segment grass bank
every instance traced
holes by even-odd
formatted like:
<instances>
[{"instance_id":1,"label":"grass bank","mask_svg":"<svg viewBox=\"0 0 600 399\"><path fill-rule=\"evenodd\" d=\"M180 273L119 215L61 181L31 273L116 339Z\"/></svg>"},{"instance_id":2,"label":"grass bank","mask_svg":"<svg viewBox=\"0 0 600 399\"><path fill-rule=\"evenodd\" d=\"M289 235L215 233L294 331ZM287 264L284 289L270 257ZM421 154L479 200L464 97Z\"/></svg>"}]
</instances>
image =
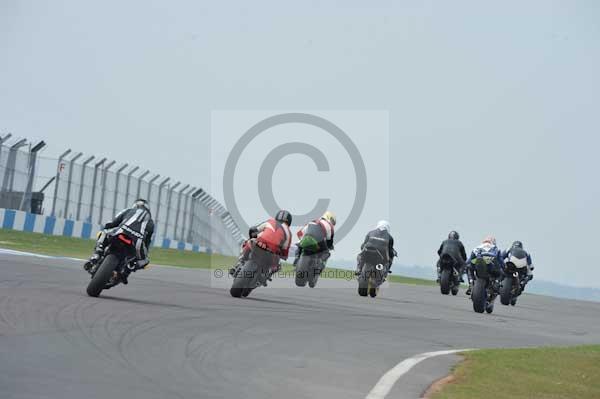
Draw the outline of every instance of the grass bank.
<instances>
[{"instance_id":1,"label":"grass bank","mask_svg":"<svg viewBox=\"0 0 600 399\"><path fill-rule=\"evenodd\" d=\"M94 241L86 239L48 235L4 229L0 229L0 247L10 249L46 255L70 257L86 259L91 255L94 247ZM152 248L150 255L151 263L157 265L165 265L192 268L214 269L219 268L228 268L236 262L236 257L176 250L172 249ZM391 275L389 278L390 282L417 285L435 285L434 281ZM347 279L353 276L352 271L327 267L323 273L323 278L340 278ZM283 271L292 271L291 265L286 265Z\"/></svg>"},{"instance_id":2,"label":"grass bank","mask_svg":"<svg viewBox=\"0 0 600 399\"><path fill-rule=\"evenodd\" d=\"M465 360L458 365L453 372L453 381L442 387L441 391L431 396L432 399L464 399L492 397L496 399L525 399L533 398L556 399L600 399L600 345L561 348L501 349L473 351L464 354Z\"/></svg>"}]
</instances>

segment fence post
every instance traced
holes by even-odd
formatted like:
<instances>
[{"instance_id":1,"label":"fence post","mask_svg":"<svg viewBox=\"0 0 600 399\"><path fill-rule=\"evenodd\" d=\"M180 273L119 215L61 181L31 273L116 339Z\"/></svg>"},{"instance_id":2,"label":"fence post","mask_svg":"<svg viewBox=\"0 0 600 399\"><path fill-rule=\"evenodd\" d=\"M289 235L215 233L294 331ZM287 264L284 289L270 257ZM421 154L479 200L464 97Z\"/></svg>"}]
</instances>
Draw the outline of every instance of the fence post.
<instances>
[{"instance_id":1,"label":"fence post","mask_svg":"<svg viewBox=\"0 0 600 399\"><path fill-rule=\"evenodd\" d=\"M102 188L100 200L100 206L99 213L98 224L102 224L103 218L104 205L106 186L107 175L108 171L108 170L117 162L113 160L107 165L103 168L102 175Z\"/></svg>"},{"instance_id":2,"label":"fence post","mask_svg":"<svg viewBox=\"0 0 600 399\"><path fill-rule=\"evenodd\" d=\"M147 196L146 200L150 203L151 199L152 187L153 183L160 177L160 174L156 174L153 178L150 179L148 185Z\"/></svg>"},{"instance_id":3,"label":"fence post","mask_svg":"<svg viewBox=\"0 0 600 399\"><path fill-rule=\"evenodd\" d=\"M92 184L92 190L90 202L90 207L89 211L88 222L92 222L93 211L95 198L97 179L98 170L101 165L103 165L107 158L103 158L94 165L94 174Z\"/></svg>"},{"instance_id":4,"label":"fence post","mask_svg":"<svg viewBox=\"0 0 600 399\"><path fill-rule=\"evenodd\" d=\"M32 148L30 148L30 152L28 162L28 174L26 187L19 207L20 210L28 212L31 212L31 200L33 184L35 178L37 157L37 153L43 149L46 145L45 141L40 141Z\"/></svg>"},{"instance_id":5,"label":"fence post","mask_svg":"<svg viewBox=\"0 0 600 399\"><path fill-rule=\"evenodd\" d=\"M173 185L169 187L167 201L167 208L165 222L165 235L167 235L168 231L168 225L170 217L170 213L172 201L172 198L174 190L182 183L178 182ZM175 239L174 235L172 239Z\"/></svg>"},{"instance_id":6,"label":"fence post","mask_svg":"<svg viewBox=\"0 0 600 399\"><path fill-rule=\"evenodd\" d=\"M134 166L128 173L127 176L126 191L123 208L126 208L129 199L130 185L132 176L139 168L138 166Z\"/></svg>"},{"instance_id":7,"label":"fence post","mask_svg":"<svg viewBox=\"0 0 600 399\"><path fill-rule=\"evenodd\" d=\"M2 158L2 147L3 147L5 142L11 137L13 136L11 135L13 134L9 133L4 136L5 137L0 137L0 162ZM1 162L0 165L1 167Z\"/></svg>"},{"instance_id":8,"label":"fence post","mask_svg":"<svg viewBox=\"0 0 600 399\"><path fill-rule=\"evenodd\" d=\"M183 188L179 190L178 195L177 206L176 210L175 221L173 231L173 238L177 240L177 227L179 220L179 216L181 208L181 202L182 192L186 190L189 186L189 184L186 184ZM183 241L185 240L180 239Z\"/></svg>"},{"instance_id":9,"label":"fence post","mask_svg":"<svg viewBox=\"0 0 600 399\"><path fill-rule=\"evenodd\" d=\"M12 191L14 182L14 177L16 166L17 151L22 147L26 145L27 143L26 139L21 139L15 143L10 147L3 180L2 187L2 192Z\"/></svg>"},{"instance_id":10,"label":"fence post","mask_svg":"<svg viewBox=\"0 0 600 399\"><path fill-rule=\"evenodd\" d=\"M9 133L4 136L5 137L0 137L0 161L1 159L1 155L2 155L1 151L1 147L5 145L4 144L12 135L13 134Z\"/></svg>"},{"instance_id":11,"label":"fence post","mask_svg":"<svg viewBox=\"0 0 600 399\"><path fill-rule=\"evenodd\" d=\"M136 200L140 198L141 190L141 186L143 179L151 172L148 170L146 170L143 174L138 177L138 184L136 196ZM145 200L149 201L149 197Z\"/></svg>"},{"instance_id":12,"label":"fence post","mask_svg":"<svg viewBox=\"0 0 600 399\"><path fill-rule=\"evenodd\" d=\"M117 199L117 194L119 190L119 183L121 172L129 165L126 163L120 167L117 171L115 183L115 188L113 202L113 215L116 215Z\"/></svg>"},{"instance_id":13,"label":"fence post","mask_svg":"<svg viewBox=\"0 0 600 399\"><path fill-rule=\"evenodd\" d=\"M87 167L87 166L95 157L92 155L83 162L82 166L82 170L79 183L80 189L78 195L77 207L76 216L76 220L80 220L81 214L81 206L83 195L85 178L85 174Z\"/></svg>"},{"instance_id":14,"label":"fence post","mask_svg":"<svg viewBox=\"0 0 600 399\"><path fill-rule=\"evenodd\" d=\"M191 214L191 213L188 207L189 202L189 198L190 198L192 193L196 192L196 187L191 187L188 193L185 194L185 197L184 208L182 216L183 222L182 224L180 236L182 240L187 241L185 237L185 232L187 225L188 217L186 217L186 212L187 210L187 215Z\"/></svg>"},{"instance_id":15,"label":"fence post","mask_svg":"<svg viewBox=\"0 0 600 399\"><path fill-rule=\"evenodd\" d=\"M204 191L200 188L193 192L191 196L191 200L189 220L188 242L194 243L194 219L196 211L196 206L198 202L198 198Z\"/></svg>"},{"instance_id":16,"label":"fence post","mask_svg":"<svg viewBox=\"0 0 600 399\"><path fill-rule=\"evenodd\" d=\"M65 199L65 203L63 215L64 219L68 218L68 208L70 200L71 187L72 183L72 178L74 162L84 154L80 152L73 157L72 157L70 161L69 162L69 169L67 181L67 190Z\"/></svg>"},{"instance_id":17,"label":"fence post","mask_svg":"<svg viewBox=\"0 0 600 399\"><path fill-rule=\"evenodd\" d=\"M55 214L57 199L59 182L60 178L60 174L62 171L62 161L70 152L71 154L71 149L69 149L59 156L57 166L57 171L54 184L55 184L52 209L51 216L55 218Z\"/></svg>"},{"instance_id":18,"label":"fence post","mask_svg":"<svg viewBox=\"0 0 600 399\"><path fill-rule=\"evenodd\" d=\"M157 229L155 230L159 230L160 225L160 221L159 217L160 213L161 205L162 190L164 186L165 185L170 181L170 177L167 177L159 184L158 189L158 193L156 209L156 219L155 217L156 222L155 225ZM165 230L166 232L166 227Z\"/></svg>"}]
</instances>

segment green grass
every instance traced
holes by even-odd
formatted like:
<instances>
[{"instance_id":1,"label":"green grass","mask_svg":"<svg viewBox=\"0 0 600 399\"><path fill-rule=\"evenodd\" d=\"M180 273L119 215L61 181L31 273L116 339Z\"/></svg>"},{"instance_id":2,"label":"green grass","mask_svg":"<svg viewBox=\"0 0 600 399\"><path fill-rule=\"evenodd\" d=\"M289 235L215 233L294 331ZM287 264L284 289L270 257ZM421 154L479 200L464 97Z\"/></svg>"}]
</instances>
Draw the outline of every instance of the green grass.
<instances>
[{"instance_id":1,"label":"green grass","mask_svg":"<svg viewBox=\"0 0 600 399\"><path fill-rule=\"evenodd\" d=\"M585 399L600 398L600 345L561 348L502 349L473 351L464 354L465 360L456 367L453 373L455 380L447 385L438 393L433 395L431 399L465 399L469 398L520 399L538 398L549 399Z\"/></svg>"},{"instance_id":2,"label":"green grass","mask_svg":"<svg viewBox=\"0 0 600 399\"><path fill-rule=\"evenodd\" d=\"M0 229L0 247L10 249L47 255L81 258L86 260L92 254L95 244L93 240L60 236L55 236L12 230ZM200 253L188 251L181 251L173 249L152 248L150 254L151 264L166 265L193 268L210 268L229 267L235 263L237 257L226 256L215 254L209 255L205 253Z\"/></svg>"},{"instance_id":3,"label":"green grass","mask_svg":"<svg viewBox=\"0 0 600 399\"><path fill-rule=\"evenodd\" d=\"M91 255L94 248L94 241L86 239L48 235L4 229L0 229L0 247L10 249L47 255L81 258L86 259ZM152 248L150 254L151 264L195 268L227 269L236 263L236 257L185 251L172 249ZM416 285L436 285L435 281L392 275L388 278L391 282ZM323 271L322 278L337 278L344 279L353 278L353 271L328 267ZM284 272L292 272L292 265L286 264L283 269Z\"/></svg>"}]
</instances>

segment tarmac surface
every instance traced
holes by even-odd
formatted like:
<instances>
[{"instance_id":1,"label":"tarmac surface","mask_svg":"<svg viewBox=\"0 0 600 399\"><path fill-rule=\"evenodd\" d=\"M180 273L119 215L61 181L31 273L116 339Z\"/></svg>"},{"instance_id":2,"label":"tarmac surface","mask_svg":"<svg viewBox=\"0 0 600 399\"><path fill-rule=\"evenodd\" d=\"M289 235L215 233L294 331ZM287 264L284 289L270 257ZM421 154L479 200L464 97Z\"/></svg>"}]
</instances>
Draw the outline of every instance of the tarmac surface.
<instances>
[{"instance_id":1,"label":"tarmac surface","mask_svg":"<svg viewBox=\"0 0 600 399\"><path fill-rule=\"evenodd\" d=\"M131 275L127 286L122 285L103 292L99 298L90 298L84 293L90 277L75 260L0 253L0 398L13 399L200 398L364 398L383 375L401 361L420 353L449 349L591 344L600 343L600 303L574 301L531 295L522 295L516 307L504 307L497 301L493 315L473 313L471 303L462 291L456 297L440 295L439 288L390 284L375 298L358 297L355 281L320 280L316 289L292 287L292 281L280 278L266 288L256 289L247 300L232 298L227 291L232 281L226 277L215 278L215 270L154 267ZM446 375L459 356L451 355L425 360L398 380L387 398L418 398L432 382Z\"/></svg>"}]
</instances>

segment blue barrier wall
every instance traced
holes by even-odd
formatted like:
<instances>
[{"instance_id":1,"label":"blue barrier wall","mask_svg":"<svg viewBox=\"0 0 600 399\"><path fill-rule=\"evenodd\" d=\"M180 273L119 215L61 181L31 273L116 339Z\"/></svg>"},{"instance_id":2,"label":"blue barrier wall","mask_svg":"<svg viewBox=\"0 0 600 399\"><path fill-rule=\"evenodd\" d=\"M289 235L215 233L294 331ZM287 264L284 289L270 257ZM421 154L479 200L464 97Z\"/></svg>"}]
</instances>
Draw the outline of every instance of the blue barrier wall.
<instances>
[{"instance_id":1,"label":"blue barrier wall","mask_svg":"<svg viewBox=\"0 0 600 399\"><path fill-rule=\"evenodd\" d=\"M0 226L4 229L11 229L20 231L33 232L45 234L80 238L87 239L94 239L101 226L87 222L58 218L50 216L34 214L16 210L0 208ZM153 246L169 249L174 249L198 252L205 252L210 253L212 249L188 243L174 240L164 237L154 237L153 242Z\"/></svg>"}]
</instances>

